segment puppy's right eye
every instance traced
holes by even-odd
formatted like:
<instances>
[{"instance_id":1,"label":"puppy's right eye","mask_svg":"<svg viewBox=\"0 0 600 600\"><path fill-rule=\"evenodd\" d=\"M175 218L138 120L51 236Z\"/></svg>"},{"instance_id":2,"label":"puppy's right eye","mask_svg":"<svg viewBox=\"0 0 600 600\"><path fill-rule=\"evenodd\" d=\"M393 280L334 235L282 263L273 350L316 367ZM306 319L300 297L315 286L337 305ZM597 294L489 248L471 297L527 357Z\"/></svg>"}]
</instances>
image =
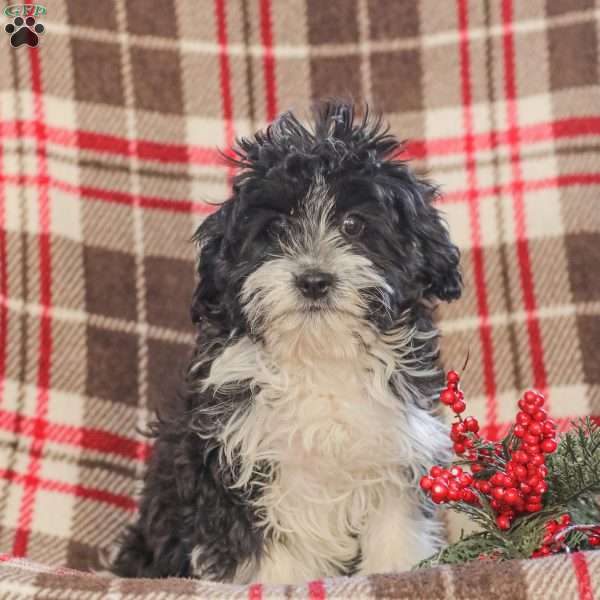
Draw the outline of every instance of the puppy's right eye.
<instances>
[{"instance_id":1,"label":"puppy's right eye","mask_svg":"<svg viewBox=\"0 0 600 600\"><path fill-rule=\"evenodd\" d=\"M274 238L279 237L283 234L287 226L287 222L284 217L280 216L270 220L267 226L267 230L270 236Z\"/></svg>"}]
</instances>

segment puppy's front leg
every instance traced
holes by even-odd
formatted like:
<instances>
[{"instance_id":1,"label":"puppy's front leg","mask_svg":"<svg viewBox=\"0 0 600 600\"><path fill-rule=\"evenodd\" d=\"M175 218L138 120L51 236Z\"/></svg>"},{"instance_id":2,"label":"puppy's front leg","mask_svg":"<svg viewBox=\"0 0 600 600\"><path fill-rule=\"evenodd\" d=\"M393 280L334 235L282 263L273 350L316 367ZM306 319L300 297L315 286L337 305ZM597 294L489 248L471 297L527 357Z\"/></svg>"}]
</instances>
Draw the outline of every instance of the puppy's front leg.
<instances>
[{"instance_id":1,"label":"puppy's front leg","mask_svg":"<svg viewBox=\"0 0 600 600\"><path fill-rule=\"evenodd\" d=\"M294 555L299 552L293 552L287 544L280 542L274 542L269 546L261 560L259 569L256 575L253 579L257 582L273 584L288 584L299 583L322 577L326 575L315 563L313 556L307 555L303 560Z\"/></svg>"},{"instance_id":2,"label":"puppy's front leg","mask_svg":"<svg viewBox=\"0 0 600 600\"><path fill-rule=\"evenodd\" d=\"M398 490L390 488L385 490L382 502L368 517L361 538L361 547L362 559L359 571L362 575L403 571L409 569L421 560L433 554L437 549L439 544L441 528L438 522L423 515L416 499L410 491L402 493Z\"/></svg>"}]
</instances>

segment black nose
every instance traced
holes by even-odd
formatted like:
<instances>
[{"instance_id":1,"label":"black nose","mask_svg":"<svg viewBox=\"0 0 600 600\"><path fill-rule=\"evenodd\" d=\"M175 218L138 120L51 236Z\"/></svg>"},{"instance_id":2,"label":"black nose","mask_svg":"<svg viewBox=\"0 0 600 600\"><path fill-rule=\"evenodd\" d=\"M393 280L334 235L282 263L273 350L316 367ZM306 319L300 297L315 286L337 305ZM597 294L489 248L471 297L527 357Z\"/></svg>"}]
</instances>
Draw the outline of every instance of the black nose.
<instances>
[{"instance_id":1,"label":"black nose","mask_svg":"<svg viewBox=\"0 0 600 600\"><path fill-rule=\"evenodd\" d=\"M334 278L331 274L316 270L310 270L297 277L296 284L304 296L315 300L324 297L328 292L333 283Z\"/></svg>"}]
</instances>

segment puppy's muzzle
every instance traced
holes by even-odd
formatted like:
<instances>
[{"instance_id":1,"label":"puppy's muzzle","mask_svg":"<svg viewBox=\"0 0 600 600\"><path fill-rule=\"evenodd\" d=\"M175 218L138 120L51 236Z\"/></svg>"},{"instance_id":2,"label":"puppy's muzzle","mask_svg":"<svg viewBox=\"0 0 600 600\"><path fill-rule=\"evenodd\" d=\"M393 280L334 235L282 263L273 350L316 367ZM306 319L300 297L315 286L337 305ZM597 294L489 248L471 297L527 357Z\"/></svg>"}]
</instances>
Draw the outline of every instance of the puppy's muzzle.
<instances>
[{"instance_id":1,"label":"puppy's muzzle","mask_svg":"<svg viewBox=\"0 0 600 600\"><path fill-rule=\"evenodd\" d=\"M304 297L311 300L319 300L324 298L329 294L334 282L334 278L332 274L318 270L312 269L304 272L296 277L296 285Z\"/></svg>"}]
</instances>

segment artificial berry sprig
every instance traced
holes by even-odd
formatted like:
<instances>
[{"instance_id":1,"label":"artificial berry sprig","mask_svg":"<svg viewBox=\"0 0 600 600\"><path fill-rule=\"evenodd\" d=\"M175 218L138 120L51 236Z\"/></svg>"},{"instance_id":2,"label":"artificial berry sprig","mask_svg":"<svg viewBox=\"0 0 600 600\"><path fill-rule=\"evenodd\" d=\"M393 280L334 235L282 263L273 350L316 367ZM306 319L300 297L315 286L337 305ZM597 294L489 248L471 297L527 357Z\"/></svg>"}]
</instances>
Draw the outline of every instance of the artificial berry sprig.
<instances>
[{"instance_id":1,"label":"artificial berry sprig","mask_svg":"<svg viewBox=\"0 0 600 600\"><path fill-rule=\"evenodd\" d=\"M435 503L462 502L473 505L481 505L481 499L485 498L494 512L497 528L508 531L517 515L538 512L543 509L543 497L548 489L546 478L548 473L544 457L557 449L555 422L549 418L543 407L545 397L533 391L527 391L518 403L520 410L516 416L516 423L503 445L486 440L479 435L480 425L474 417L460 417L467 407L460 386L460 375L454 371L447 373L447 385L440 395L441 402L451 408L458 420L452 424L450 435L455 452L470 469L470 473L457 466L447 469L437 466L432 467L429 473L421 478L420 485Z\"/></svg>"},{"instance_id":2,"label":"artificial berry sprig","mask_svg":"<svg viewBox=\"0 0 600 600\"><path fill-rule=\"evenodd\" d=\"M580 525L572 524L572 520L570 514L564 514L560 519L548 521L545 526L545 534L540 547L531 554L532 558L542 557L561 552L566 548L565 539L568 534L575 531L583 533L589 546L593 547L600 546L600 526L596 525Z\"/></svg>"}]
</instances>

